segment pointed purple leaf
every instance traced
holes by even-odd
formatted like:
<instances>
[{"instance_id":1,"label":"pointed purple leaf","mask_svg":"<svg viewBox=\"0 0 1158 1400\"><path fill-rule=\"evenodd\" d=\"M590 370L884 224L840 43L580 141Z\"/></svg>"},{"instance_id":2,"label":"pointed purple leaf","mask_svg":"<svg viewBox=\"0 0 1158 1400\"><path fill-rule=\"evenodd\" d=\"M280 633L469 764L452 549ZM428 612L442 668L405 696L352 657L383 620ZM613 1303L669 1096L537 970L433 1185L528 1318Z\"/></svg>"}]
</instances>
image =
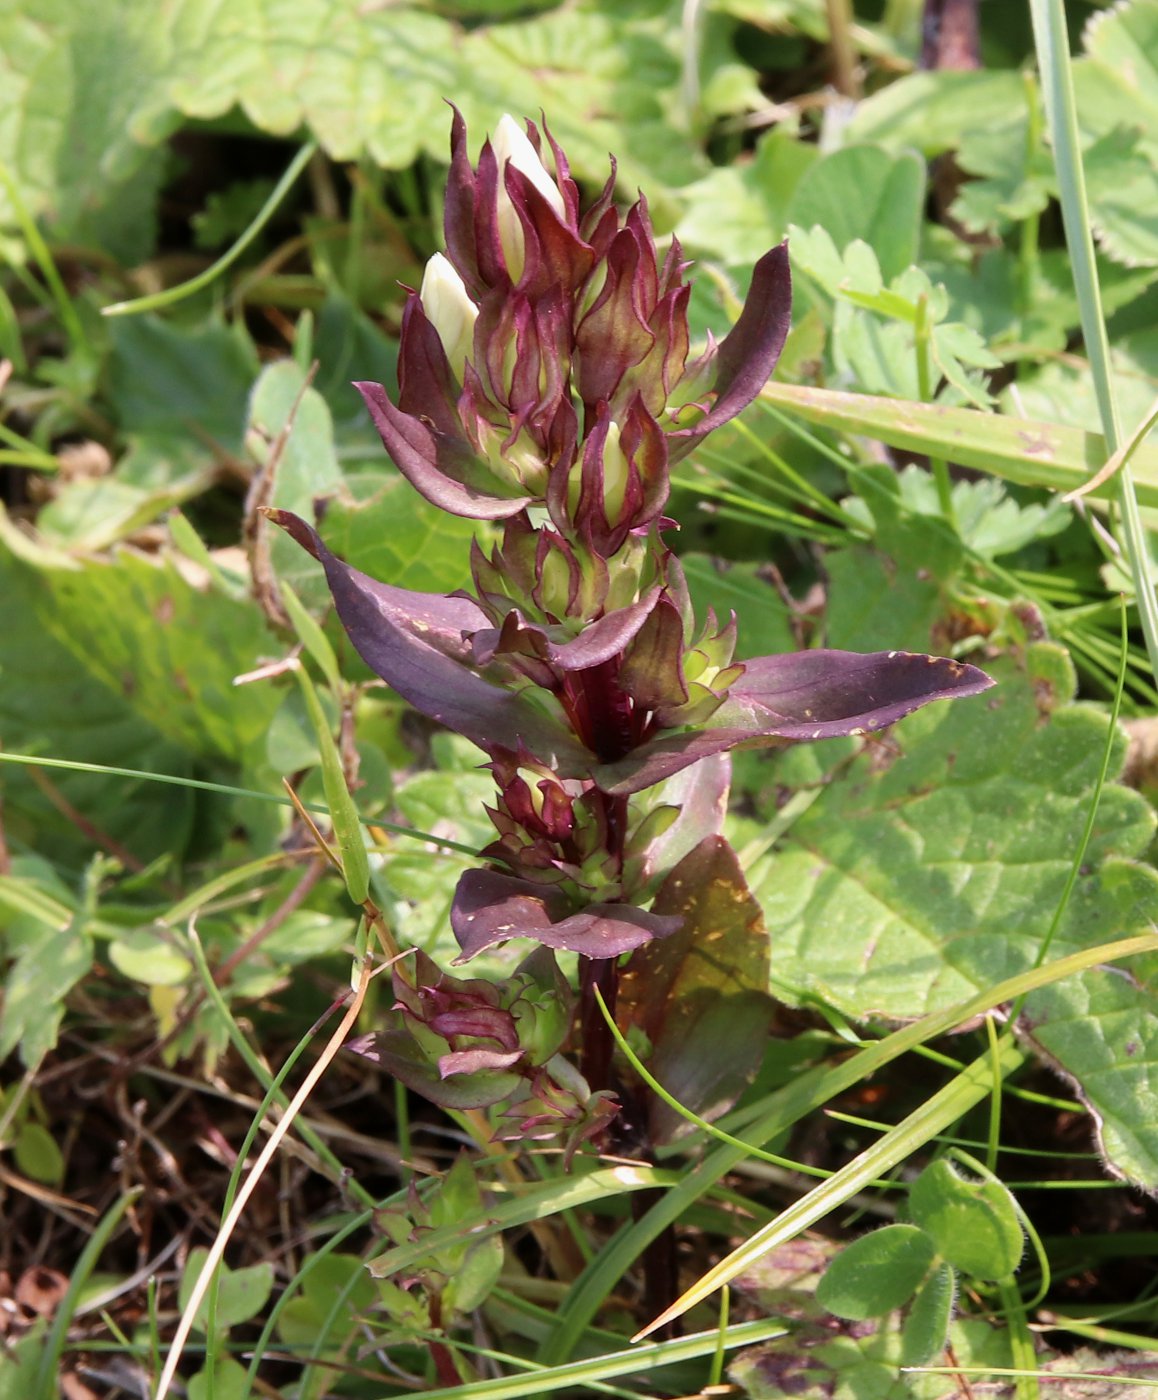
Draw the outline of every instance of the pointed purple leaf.
<instances>
[{"instance_id":1,"label":"pointed purple leaf","mask_svg":"<svg viewBox=\"0 0 1158 1400\"><path fill-rule=\"evenodd\" d=\"M779 739L798 741L867 733L881 729L931 701L976 695L995 683L979 668L945 658L901 652L863 654L829 650L813 650L762 657L744 663L746 673L731 686L729 696L705 728L653 738L617 762L601 765L591 772L601 790L621 796L639 791L678 772L702 758L744 745Z\"/></svg>"},{"instance_id":2,"label":"pointed purple leaf","mask_svg":"<svg viewBox=\"0 0 1158 1400\"><path fill-rule=\"evenodd\" d=\"M875 731L893 723L930 701L973 695L991 687L995 682L978 668L947 658L903 652L860 653L820 649L760 657L744 663L744 675L732 685L728 699L718 713L719 724L728 726L736 709L750 712L761 733L799 740L810 740Z\"/></svg>"},{"instance_id":3,"label":"pointed purple leaf","mask_svg":"<svg viewBox=\"0 0 1158 1400\"><path fill-rule=\"evenodd\" d=\"M593 759L570 732L520 695L490 684L460 660L469 653L461 634L487 624L485 614L469 599L411 592L377 582L335 557L309 525L288 511L271 510L268 515L323 564L339 616L351 640L367 665L423 714L468 737L487 751L496 743L517 751L521 745L568 777L583 774Z\"/></svg>"},{"instance_id":4,"label":"pointed purple leaf","mask_svg":"<svg viewBox=\"0 0 1158 1400\"><path fill-rule=\"evenodd\" d=\"M490 470L473 452L466 440L435 431L425 422L395 407L381 384L365 381L354 384L364 401L385 448L401 473L428 501L450 513L473 519L502 519L516 514L528 504L531 498L527 496L505 496L477 489L466 480L470 475L483 476Z\"/></svg>"},{"instance_id":5,"label":"pointed purple leaf","mask_svg":"<svg viewBox=\"0 0 1158 1400\"><path fill-rule=\"evenodd\" d=\"M684 457L709 433L735 416L756 397L774 370L790 326L791 300L791 278L786 241L768 252L756 263L748 296L737 323L719 347L716 356L715 402L707 415L691 427L670 432L672 464Z\"/></svg>"},{"instance_id":6,"label":"pointed purple leaf","mask_svg":"<svg viewBox=\"0 0 1158 1400\"><path fill-rule=\"evenodd\" d=\"M578 952L586 956L601 958L617 956L677 930L681 921L675 917L661 917L625 904L597 904L566 917L566 901L560 891L495 871L486 869L466 871L459 881L452 908L451 925L462 951L455 963L463 963L490 947L516 937L528 937L548 947Z\"/></svg>"},{"instance_id":7,"label":"pointed purple leaf","mask_svg":"<svg viewBox=\"0 0 1158 1400\"><path fill-rule=\"evenodd\" d=\"M482 664L505 653L512 638L505 634L515 618L516 637L534 638L535 654L542 656L561 672L589 669L621 654L643 626L659 598L661 587L655 584L640 600L621 609L616 609L584 627L580 633L569 641L560 643L553 640L551 634L559 629L528 622L516 608L506 615L503 629L493 628L482 631L476 636L472 655Z\"/></svg>"}]
</instances>

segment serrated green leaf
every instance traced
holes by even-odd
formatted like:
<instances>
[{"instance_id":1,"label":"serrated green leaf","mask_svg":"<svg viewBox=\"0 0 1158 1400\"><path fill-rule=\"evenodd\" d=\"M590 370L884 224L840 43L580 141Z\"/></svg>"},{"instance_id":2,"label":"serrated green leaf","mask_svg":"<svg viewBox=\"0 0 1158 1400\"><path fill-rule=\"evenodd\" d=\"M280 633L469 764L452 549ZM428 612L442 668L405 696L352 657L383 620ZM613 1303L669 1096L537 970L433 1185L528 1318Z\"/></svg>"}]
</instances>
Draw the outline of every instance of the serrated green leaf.
<instances>
[{"instance_id":1,"label":"serrated green leaf","mask_svg":"<svg viewBox=\"0 0 1158 1400\"><path fill-rule=\"evenodd\" d=\"M65 231L77 225L82 213L113 206L139 178L183 117L211 120L238 108L262 133L287 137L305 127L337 161L367 157L390 169L405 168L425 153L444 160L449 126L444 100L453 95L479 139L504 111L531 116L545 109L576 170L589 178L605 178L607 150L617 148L625 187L641 184L648 168L670 185L684 185L705 169L690 143L678 138L659 97L678 78L678 64L663 40L664 26L645 18L568 7L542 16L463 29L418 5L357 6L336 0L173 0L162 23L134 0L33 0L0 17L0 159L20 183L33 214L54 213ZM0 222L12 222L0 205Z\"/></svg>"},{"instance_id":2,"label":"serrated green leaf","mask_svg":"<svg viewBox=\"0 0 1158 1400\"><path fill-rule=\"evenodd\" d=\"M1042 643L1019 660L995 664L998 687L982 699L931 708L895 727L887 750L862 757L795 822L777 852L748 873L768 920L777 975L799 991L821 996L847 1015L908 1018L948 1004L1032 965L1052 920L1089 807L1106 740L1107 717L1092 707L1072 704L1073 670L1063 649ZM1131 976L1097 970L1027 999L1024 1030L1049 1043L1050 1059L1077 1083L1099 1122L1104 1147L1116 1169L1152 1188L1158 1184L1158 1126L1143 1108L1158 1062L1158 1021L1152 1001L1157 959L1137 963ZM1091 847L1054 945L1054 955L1104 942L1158 921L1158 874L1136 861L1154 836L1155 814L1137 793L1112 784L1102 792ZM1121 735L1115 741L1115 766L1124 754Z\"/></svg>"},{"instance_id":3,"label":"serrated green leaf","mask_svg":"<svg viewBox=\"0 0 1158 1400\"><path fill-rule=\"evenodd\" d=\"M925 173L923 161L911 151L895 155L876 145L847 145L813 163L802 173L787 209L788 222L807 229L819 224L830 234L837 249L844 250L855 240L861 240L874 250L886 282L917 261L925 188Z\"/></svg>"},{"instance_id":4,"label":"serrated green leaf","mask_svg":"<svg viewBox=\"0 0 1158 1400\"><path fill-rule=\"evenodd\" d=\"M1015 1271L1024 1250L1024 1234L1012 1196L1006 1188L995 1180L965 1180L947 1161L939 1160L927 1167L910 1188L910 1211L913 1221L928 1233L942 1258L963 1273L977 1279L994 1281L1006 1278Z\"/></svg>"},{"instance_id":5,"label":"serrated green leaf","mask_svg":"<svg viewBox=\"0 0 1158 1400\"><path fill-rule=\"evenodd\" d=\"M1156 266L1158 258L1158 173L1153 156L1142 149L1138 131L1117 127L1099 138L1083 153L1091 215L1100 247L1112 258L1129 266Z\"/></svg>"},{"instance_id":6,"label":"serrated green leaf","mask_svg":"<svg viewBox=\"0 0 1158 1400\"><path fill-rule=\"evenodd\" d=\"M82 563L57 554L18 534L0 513L0 533L20 562L10 561L11 573L23 575L37 624L71 654L73 666L108 688L159 733L192 753L239 758L262 738L279 696L270 686L234 686L234 676L254 668L275 646L255 608L213 592L205 593L192 586L170 560L127 551Z\"/></svg>"},{"instance_id":7,"label":"serrated green leaf","mask_svg":"<svg viewBox=\"0 0 1158 1400\"><path fill-rule=\"evenodd\" d=\"M1099 136L1118 127L1141 128L1150 154L1158 154L1158 4L1155 0L1133 0L1129 3L1114 5L1091 17L1082 35L1086 55L1073 64L1073 76L1079 121L1084 131Z\"/></svg>"},{"instance_id":8,"label":"serrated green leaf","mask_svg":"<svg viewBox=\"0 0 1158 1400\"><path fill-rule=\"evenodd\" d=\"M732 266L749 266L786 235L789 201L803 173L819 158L816 148L777 128L761 139L751 163L719 167L681 192L687 208L675 232L689 250L707 253Z\"/></svg>"},{"instance_id":9,"label":"serrated green leaf","mask_svg":"<svg viewBox=\"0 0 1158 1400\"><path fill-rule=\"evenodd\" d=\"M934 1246L927 1233L913 1225L895 1223L860 1237L833 1258L817 1285L816 1298L819 1305L838 1316L851 1321L883 1316L906 1303L923 1281L934 1260Z\"/></svg>"}]
</instances>

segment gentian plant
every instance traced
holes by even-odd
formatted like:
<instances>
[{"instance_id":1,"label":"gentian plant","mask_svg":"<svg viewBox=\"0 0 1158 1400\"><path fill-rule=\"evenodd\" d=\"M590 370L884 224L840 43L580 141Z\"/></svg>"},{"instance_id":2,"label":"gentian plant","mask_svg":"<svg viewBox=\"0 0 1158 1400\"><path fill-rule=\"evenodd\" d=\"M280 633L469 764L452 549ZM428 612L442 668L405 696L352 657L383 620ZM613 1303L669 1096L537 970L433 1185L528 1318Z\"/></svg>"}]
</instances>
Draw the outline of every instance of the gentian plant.
<instances>
[{"instance_id":1,"label":"gentian plant","mask_svg":"<svg viewBox=\"0 0 1158 1400\"><path fill-rule=\"evenodd\" d=\"M398 964L391 1024L359 1047L408 1084L449 1108L508 1104L511 1137L600 1139L622 1104L632 1104L617 1144L670 1132L615 1064L594 989L635 1028L646 1056L704 1112L722 1111L757 1064L768 1012L766 934L736 859L720 835L732 749L876 731L932 700L973 695L992 684L982 671L951 659L897 652L858 654L821 648L736 662L736 618L695 620L681 566L665 541L671 468L752 401L774 369L789 327L791 285L785 244L757 262L745 306L730 334L691 356L686 265L675 239L660 258L643 196L623 216L614 201L615 170L587 208L551 133L504 117L472 166L464 121L454 113L445 215L446 254L434 255L403 313L397 402L376 382L357 384L393 463L430 503L460 516L501 523L493 549L472 546L473 592L440 597L381 584L339 560L306 522L282 510L269 514L323 564L340 620L366 664L418 710L470 739L489 756L496 837L459 882L450 917L463 962L508 939L538 945L506 982L453 977L423 954ZM555 962L555 949L579 954L578 1002Z\"/></svg>"}]
</instances>

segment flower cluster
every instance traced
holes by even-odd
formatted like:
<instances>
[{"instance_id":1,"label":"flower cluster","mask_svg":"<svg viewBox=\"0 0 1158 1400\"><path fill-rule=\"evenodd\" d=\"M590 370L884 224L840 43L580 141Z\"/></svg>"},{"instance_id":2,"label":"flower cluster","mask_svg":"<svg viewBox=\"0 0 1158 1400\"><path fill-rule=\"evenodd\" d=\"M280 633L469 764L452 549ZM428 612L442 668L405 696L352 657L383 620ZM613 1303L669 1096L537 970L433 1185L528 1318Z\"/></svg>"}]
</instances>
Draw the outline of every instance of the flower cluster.
<instances>
[{"instance_id":1,"label":"flower cluster","mask_svg":"<svg viewBox=\"0 0 1158 1400\"><path fill-rule=\"evenodd\" d=\"M549 133L504 117L472 165L463 120L454 114L445 218L446 253L432 258L403 315L397 403L376 382L357 385L394 464L427 500L453 514L497 522L493 548L472 548L473 595L424 595L378 583L334 557L311 526L283 511L270 514L324 565L340 618L366 663L420 711L471 738L487 753L498 791L491 813L498 836L459 884L451 919L464 959L517 936L607 960L674 931L680 920L649 913L660 845L678 810L634 795L735 746L853 734L880 728L933 699L974 694L991 684L983 672L952 660L902 653L860 654L815 650L735 662L736 621L697 625L678 561L663 541L671 466L754 399L775 366L789 326L790 284L786 246L775 247L756 264L746 303L730 335L691 357L685 260L674 238L661 260L643 197L622 215L615 201L615 166L598 197L584 209L565 156ZM474 1051L445 1050L443 1071L484 1068L492 1075L530 1061L509 1016L490 1038L485 1067ZM428 995L400 996L401 1015L454 1044ZM465 1017L475 1027L498 1022L488 1002Z\"/></svg>"}]
</instances>

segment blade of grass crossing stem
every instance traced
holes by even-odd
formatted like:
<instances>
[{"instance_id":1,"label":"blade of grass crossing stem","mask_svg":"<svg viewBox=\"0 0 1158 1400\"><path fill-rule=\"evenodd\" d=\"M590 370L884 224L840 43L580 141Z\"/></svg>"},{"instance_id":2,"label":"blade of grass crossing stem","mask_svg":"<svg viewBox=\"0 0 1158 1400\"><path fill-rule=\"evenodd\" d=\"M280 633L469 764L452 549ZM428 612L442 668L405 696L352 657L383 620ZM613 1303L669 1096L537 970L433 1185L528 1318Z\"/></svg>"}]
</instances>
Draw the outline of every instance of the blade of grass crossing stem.
<instances>
[{"instance_id":1,"label":"blade of grass crossing stem","mask_svg":"<svg viewBox=\"0 0 1158 1400\"><path fill-rule=\"evenodd\" d=\"M282 1312L288 1304L301 1290L307 1278L324 1260L349 1238L370 1225L375 1215L375 1210L366 1210L341 1226L323 1245L311 1250L296 1273L279 1293L266 1319L262 1331L253 1347L253 1353L239 1400L248 1400L256 1380L257 1373ZM381 1202L383 1207L390 1202Z\"/></svg>"},{"instance_id":2,"label":"blade of grass crossing stem","mask_svg":"<svg viewBox=\"0 0 1158 1400\"><path fill-rule=\"evenodd\" d=\"M710 1270L674 1303L632 1338L637 1341L679 1317L759 1260L765 1253L790 1240L818 1222L875 1179L903 1161L970 1110L991 1092L992 1059L987 1052L885 1135L830 1178L816 1187ZM1020 1067L1028 1056L1011 1040L1001 1047L1001 1067L1004 1077Z\"/></svg>"},{"instance_id":3,"label":"blade of grass crossing stem","mask_svg":"<svg viewBox=\"0 0 1158 1400\"><path fill-rule=\"evenodd\" d=\"M369 893L369 863L359 817L347 785L339 752L315 687L304 666L298 663L296 672L319 745L323 786L341 857L343 875L351 899L360 906L367 900Z\"/></svg>"},{"instance_id":4,"label":"blade of grass crossing stem","mask_svg":"<svg viewBox=\"0 0 1158 1400\"><path fill-rule=\"evenodd\" d=\"M143 1188L133 1188L120 1197L96 1226L73 1270L66 1293L55 1313L45 1341L35 1379L32 1400L57 1400L58 1388L59 1362L81 1294L105 1247L129 1206L141 1195Z\"/></svg>"},{"instance_id":5,"label":"blade of grass crossing stem","mask_svg":"<svg viewBox=\"0 0 1158 1400\"><path fill-rule=\"evenodd\" d=\"M0 181L3 185L30 252L39 267L61 323L74 352L87 355L91 353L91 347L78 313L64 285L48 247L25 205L16 182L6 166L0 163Z\"/></svg>"},{"instance_id":6,"label":"blade of grass crossing stem","mask_svg":"<svg viewBox=\"0 0 1158 1400\"><path fill-rule=\"evenodd\" d=\"M481 1240L501 1231L638 1190L651 1190L675 1185L680 1179L678 1172L633 1164L597 1169L570 1177L529 1184L451 1224L424 1231L419 1239L394 1246L369 1262L368 1267L374 1277L385 1278L406 1269L419 1260L445 1246L460 1241L467 1232L474 1239ZM489 1187L497 1197L503 1188L500 1182Z\"/></svg>"},{"instance_id":7,"label":"blade of grass crossing stem","mask_svg":"<svg viewBox=\"0 0 1158 1400\"><path fill-rule=\"evenodd\" d=\"M317 1033L319 1026L316 1022L299 1041L268 1085L264 1096L250 1124L239 1150L228 1182L222 1209L224 1215L228 1215L236 1198L245 1164L261 1126L275 1101L285 1102L281 1086ZM213 1274L207 1297L206 1353L204 1371L211 1379L215 1373L220 1339L216 1326L217 1307L221 1276L219 1270Z\"/></svg>"},{"instance_id":8,"label":"blade of grass crossing stem","mask_svg":"<svg viewBox=\"0 0 1158 1400\"><path fill-rule=\"evenodd\" d=\"M290 585L282 579L279 586L286 610L302 645L318 666L336 698L341 697L342 685L336 656L320 625L306 609Z\"/></svg>"},{"instance_id":9,"label":"blade of grass crossing stem","mask_svg":"<svg viewBox=\"0 0 1158 1400\"><path fill-rule=\"evenodd\" d=\"M1139 424L1129 439L1111 455L1099 472L1081 487L1067 493L1063 499L1067 502L1072 502L1088 494L1112 479L1122 469L1127 466L1158 421L1158 400L1156 400L1147 415Z\"/></svg>"},{"instance_id":10,"label":"blade of grass crossing stem","mask_svg":"<svg viewBox=\"0 0 1158 1400\"><path fill-rule=\"evenodd\" d=\"M203 947L195 929L190 929L189 946L207 997L218 1013L231 1043L263 1088L274 1095L283 1110L288 1109L289 1100L276 1084L269 1071L252 1049L229 1009L208 965ZM335 1182L341 1182L342 1187L367 1207L374 1204L373 1197L352 1177L348 1176L343 1165L326 1143L306 1122L299 1124L299 1132L304 1142L331 1171ZM311 1038L318 1029L315 1025L308 1034ZM331 1007L326 1014L330 1014L335 1007Z\"/></svg>"},{"instance_id":11,"label":"blade of grass crossing stem","mask_svg":"<svg viewBox=\"0 0 1158 1400\"><path fill-rule=\"evenodd\" d=\"M148 781L291 807L295 805L291 799L280 794L216 783L211 781L108 765L0 751L0 762L77 772L96 773L108 776ZM358 819L362 825L382 828L386 831L471 856L478 856L477 848L429 833L385 821L378 818L359 814ZM328 815L329 808L316 804L306 804L306 810Z\"/></svg>"},{"instance_id":12,"label":"blade of grass crossing stem","mask_svg":"<svg viewBox=\"0 0 1158 1400\"><path fill-rule=\"evenodd\" d=\"M364 966L360 987L352 997L341 1022L332 1035L270 1136L241 1187L215 1238L181 1317L159 1380L155 1400L165 1400L173 1383L180 1360L201 1303L223 1257L226 1247L250 1197L262 1178L266 1168L319 1080L357 1020L373 970L368 962Z\"/></svg>"},{"instance_id":13,"label":"blade of grass crossing stem","mask_svg":"<svg viewBox=\"0 0 1158 1400\"><path fill-rule=\"evenodd\" d=\"M170 306L209 286L236 261L267 224L316 151L316 143L309 142L300 149L255 217L230 248L207 269L184 283L133 300L116 303L103 308L103 314L110 317L137 314Z\"/></svg>"},{"instance_id":14,"label":"blade of grass crossing stem","mask_svg":"<svg viewBox=\"0 0 1158 1400\"><path fill-rule=\"evenodd\" d=\"M595 997L599 1010L618 1048L639 1078L671 1109L717 1142L743 1149L747 1157L802 1175L830 1179L834 1174L832 1170L811 1166L777 1154L770 1153L729 1133L704 1119L679 1101L655 1078L637 1056L612 1017L601 992L596 987Z\"/></svg>"},{"instance_id":15,"label":"blade of grass crossing stem","mask_svg":"<svg viewBox=\"0 0 1158 1400\"><path fill-rule=\"evenodd\" d=\"M1070 492L1086 484L1115 450L1106 436L1077 428L983 412L972 408L901 401L883 397L772 381L762 389L758 401L771 416L795 432L799 418L827 429L862 434L898 449L946 457L960 465L984 471L1014 484ZM1145 506L1158 508L1158 449L1145 443L1131 456L1131 467L1138 473L1137 490ZM1089 493L1096 499L1113 498L1118 480L1102 483ZM858 463L830 451L826 454L848 472L855 471Z\"/></svg>"},{"instance_id":16,"label":"blade of grass crossing stem","mask_svg":"<svg viewBox=\"0 0 1158 1400\"><path fill-rule=\"evenodd\" d=\"M557 1363L569 1356L600 1307L647 1246L748 1155L750 1145L759 1146L906 1053L1028 992L1098 965L1158 950L1158 933L1149 933L1078 951L1041 968L1032 969L982 991L965 1001L901 1028L835 1066L822 1065L800 1074L790 1085L768 1096L763 1113L748 1126L746 1145L719 1147L683 1176L646 1214L610 1240L573 1284L559 1310L556 1328L540 1350L539 1360Z\"/></svg>"},{"instance_id":17,"label":"blade of grass crossing stem","mask_svg":"<svg viewBox=\"0 0 1158 1400\"><path fill-rule=\"evenodd\" d=\"M1084 341L1093 379L1105 441L1111 456L1117 453L1123 437L1113 388L1108 338L1103 315L1084 177L1064 0L1030 0L1030 10L1047 119L1052 139L1063 220L1077 298ZM1146 531L1142 523L1131 465L1124 463L1114 479L1122 514L1123 534L1152 670L1158 680L1158 600L1154 591L1152 562Z\"/></svg>"},{"instance_id":18,"label":"blade of grass crossing stem","mask_svg":"<svg viewBox=\"0 0 1158 1400\"><path fill-rule=\"evenodd\" d=\"M631 1348L609 1354L536 1371L529 1375L500 1377L483 1381L471 1381L459 1386L422 1392L428 1400L519 1400L529 1396L535 1400L567 1390L580 1395L584 1386L618 1377L640 1377L664 1367L713 1356L720 1335L715 1328L683 1338ZM788 1331L778 1319L762 1319L758 1321L734 1325L727 1330L726 1345L729 1351L786 1336Z\"/></svg>"}]
</instances>

